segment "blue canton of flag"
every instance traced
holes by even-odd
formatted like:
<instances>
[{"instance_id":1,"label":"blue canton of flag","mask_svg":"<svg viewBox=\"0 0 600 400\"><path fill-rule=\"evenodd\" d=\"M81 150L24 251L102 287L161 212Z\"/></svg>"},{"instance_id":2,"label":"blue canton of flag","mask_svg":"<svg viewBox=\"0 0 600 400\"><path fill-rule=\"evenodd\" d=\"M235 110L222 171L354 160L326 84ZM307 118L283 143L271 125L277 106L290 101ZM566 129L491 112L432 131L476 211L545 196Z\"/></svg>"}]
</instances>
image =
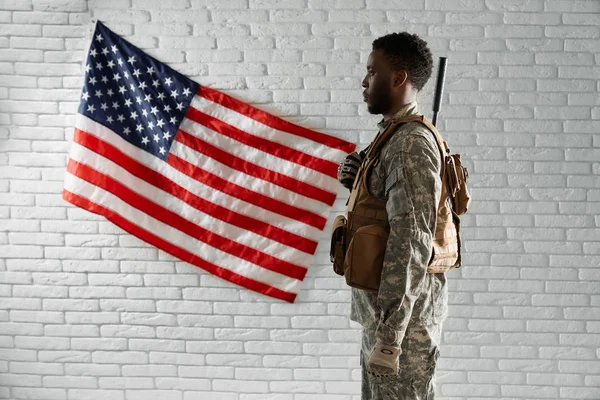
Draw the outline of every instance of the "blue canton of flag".
<instances>
[{"instance_id":1,"label":"blue canton of flag","mask_svg":"<svg viewBox=\"0 0 600 400\"><path fill-rule=\"evenodd\" d=\"M85 68L85 80L78 112L107 127L128 141L165 161L174 138L199 85L148 55L115 34L99 21L97 23Z\"/></svg>"}]
</instances>

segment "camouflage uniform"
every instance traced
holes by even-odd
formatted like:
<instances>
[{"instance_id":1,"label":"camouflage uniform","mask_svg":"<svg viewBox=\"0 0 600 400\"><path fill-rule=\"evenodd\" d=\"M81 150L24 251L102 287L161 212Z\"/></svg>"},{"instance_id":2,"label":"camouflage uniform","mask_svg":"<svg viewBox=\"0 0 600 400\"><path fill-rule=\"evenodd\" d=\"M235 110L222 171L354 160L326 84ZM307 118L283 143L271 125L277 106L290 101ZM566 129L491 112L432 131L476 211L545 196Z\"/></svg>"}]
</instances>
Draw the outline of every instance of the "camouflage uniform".
<instances>
[{"instance_id":1,"label":"camouflage uniform","mask_svg":"<svg viewBox=\"0 0 600 400\"><path fill-rule=\"evenodd\" d=\"M432 237L435 231L437 207L441 195L440 154L433 134L419 123L408 123L401 126L383 148L379 160L374 166L367 181L369 192L378 199L385 199L390 226L390 233L385 254L379 293L352 288L351 319L363 325L361 360L362 370L362 400L429 400L434 398L435 392L434 376L441 338L441 326L447 315L447 288L445 274L427 274L426 270L432 251ZM378 338L386 345L401 346L398 376L385 378L368 375L365 370L368 354ZM418 113L417 104L413 102L401 109L394 118ZM381 133L388 124L383 121L377 124Z\"/></svg>"}]
</instances>

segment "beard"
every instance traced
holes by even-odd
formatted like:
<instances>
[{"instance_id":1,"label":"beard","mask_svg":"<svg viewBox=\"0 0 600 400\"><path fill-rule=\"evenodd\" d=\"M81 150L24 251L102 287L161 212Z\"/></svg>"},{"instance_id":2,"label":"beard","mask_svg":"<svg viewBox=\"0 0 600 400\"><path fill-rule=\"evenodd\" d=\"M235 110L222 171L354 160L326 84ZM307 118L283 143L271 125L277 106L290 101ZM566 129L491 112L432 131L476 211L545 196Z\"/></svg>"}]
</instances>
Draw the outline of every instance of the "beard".
<instances>
[{"instance_id":1,"label":"beard","mask_svg":"<svg viewBox=\"0 0 600 400\"><path fill-rule=\"evenodd\" d=\"M378 94L374 95L369 94L368 98L367 109L370 114L385 114L389 109L391 105L391 89L387 86L385 86L373 91Z\"/></svg>"}]
</instances>

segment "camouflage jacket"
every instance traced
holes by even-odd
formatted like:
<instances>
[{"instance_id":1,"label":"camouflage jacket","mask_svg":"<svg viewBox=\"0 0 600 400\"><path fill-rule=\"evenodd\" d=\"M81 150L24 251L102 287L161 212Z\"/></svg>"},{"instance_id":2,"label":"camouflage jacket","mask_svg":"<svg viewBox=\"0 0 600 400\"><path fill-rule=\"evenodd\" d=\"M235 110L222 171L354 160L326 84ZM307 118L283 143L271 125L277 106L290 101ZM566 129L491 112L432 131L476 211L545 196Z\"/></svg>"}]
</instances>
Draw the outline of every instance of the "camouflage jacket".
<instances>
[{"instance_id":1,"label":"camouflage jacket","mask_svg":"<svg viewBox=\"0 0 600 400\"><path fill-rule=\"evenodd\" d=\"M437 209L441 195L440 154L433 134L418 122L401 125L381 151L380 156L367 178L369 192L374 196L385 201L390 227L390 232L385 253L380 288L378 292L370 292L352 287L351 319L366 327L376 326L376 336L387 344L400 346L410 320L426 324L440 324L447 316L447 290L445 274L427 274L426 270L432 253L432 239L435 232ZM413 102L405 106L393 118L418 114L417 103ZM389 121L381 121L378 125L380 133L386 128Z\"/></svg>"}]
</instances>

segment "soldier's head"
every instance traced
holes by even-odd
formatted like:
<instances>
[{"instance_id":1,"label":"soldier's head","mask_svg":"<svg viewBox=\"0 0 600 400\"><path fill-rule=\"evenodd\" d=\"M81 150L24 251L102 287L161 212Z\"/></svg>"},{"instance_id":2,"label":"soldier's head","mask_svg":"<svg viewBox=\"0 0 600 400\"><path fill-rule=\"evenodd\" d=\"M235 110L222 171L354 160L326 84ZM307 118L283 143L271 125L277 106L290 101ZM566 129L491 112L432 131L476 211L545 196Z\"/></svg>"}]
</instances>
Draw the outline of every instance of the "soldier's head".
<instances>
[{"instance_id":1,"label":"soldier's head","mask_svg":"<svg viewBox=\"0 0 600 400\"><path fill-rule=\"evenodd\" d=\"M387 34L373 41L373 47L367 62L367 72L362 82L364 100L367 104L368 111L373 114L387 114L414 100L418 92L422 89L429 79L432 73L433 63L433 58L427 43L415 34L410 34L406 32Z\"/></svg>"}]
</instances>

